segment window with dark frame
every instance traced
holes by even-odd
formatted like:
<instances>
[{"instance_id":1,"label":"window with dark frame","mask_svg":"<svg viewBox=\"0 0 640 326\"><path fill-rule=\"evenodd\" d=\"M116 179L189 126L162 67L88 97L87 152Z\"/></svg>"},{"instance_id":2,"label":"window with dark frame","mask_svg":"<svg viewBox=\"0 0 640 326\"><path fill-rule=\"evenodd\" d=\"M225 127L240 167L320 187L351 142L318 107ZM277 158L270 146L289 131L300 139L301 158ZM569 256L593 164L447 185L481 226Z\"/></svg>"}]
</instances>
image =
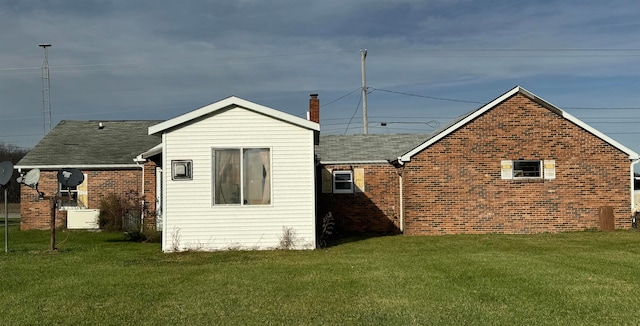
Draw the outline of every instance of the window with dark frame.
<instances>
[{"instance_id":1,"label":"window with dark frame","mask_svg":"<svg viewBox=\"0 0 640 326\"><path fill-rule=\"evenodd\" d=\"M542 178L542 161L538 160L513 160L513 179L524 178Z\"/></svg>"}]
</instances>

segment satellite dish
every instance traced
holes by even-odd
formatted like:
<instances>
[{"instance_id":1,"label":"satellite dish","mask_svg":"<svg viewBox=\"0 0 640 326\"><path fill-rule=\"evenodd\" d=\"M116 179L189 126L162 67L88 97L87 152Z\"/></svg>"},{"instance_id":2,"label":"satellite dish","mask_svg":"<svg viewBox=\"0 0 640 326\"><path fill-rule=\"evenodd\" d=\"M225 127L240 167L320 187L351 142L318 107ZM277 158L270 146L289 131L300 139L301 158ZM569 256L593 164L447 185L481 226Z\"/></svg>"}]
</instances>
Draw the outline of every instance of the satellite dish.
<instances>
[{"instance_id":1,"label":"satellite dish","mask_svg":"<svg viewBox=\"0 0 640 326\"><path fill-rule=\"evenodd\" d=\"M33 169L26 173L26 175L19 177L17 180L18 183L23 183L28 186L35 189L37 186L39 181L40 175L40 170L36 168L37 169Z\"/></svg>"},{"instance_id":2,"label":"satellite dish","mask_svg":"<svg viewBox=\"0 0 640 326\"><path fill-rule=\"evenodd\" d=\"M84 180L84 176L82 172L78 169L72 168L65 168L58 171L57 178L60 183L66 188L75 187L81 184Z\"/></svg>"},{"instance_id":3,"label":"satellite dish","mask_svg":"<svg viewBox=\"0 0 640 326\"><path fill-rule=\"evenodd\" d=\"M0 186L4 186L5 185L10 181L11 177L13 174L13 166L12 162L8 161L2 161L4 162L0 162Z\"/></svg>"}]
</instances>

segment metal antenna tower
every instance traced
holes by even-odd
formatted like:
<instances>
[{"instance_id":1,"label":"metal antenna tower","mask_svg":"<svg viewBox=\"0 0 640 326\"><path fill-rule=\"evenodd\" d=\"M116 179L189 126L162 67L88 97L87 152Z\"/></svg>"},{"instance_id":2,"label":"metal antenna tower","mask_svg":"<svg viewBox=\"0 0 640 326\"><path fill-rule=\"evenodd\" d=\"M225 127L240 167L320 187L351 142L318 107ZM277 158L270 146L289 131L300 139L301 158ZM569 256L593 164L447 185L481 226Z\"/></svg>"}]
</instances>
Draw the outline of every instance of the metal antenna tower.
<instances>
[{"instance_id":1,"label":"metal antenna tower","mask_svg":"<svg viewBox=\"0 0 640 326\"><path fill-rule=\"evenodd\" d=\"M51 113L50 90L50 81L48 59L48 47L51 47L51 44L43 43L38 45L44 49L44 60L42 66L42 86L43 104L44 136L51 130Z\"/></svg>"}]
</instances>

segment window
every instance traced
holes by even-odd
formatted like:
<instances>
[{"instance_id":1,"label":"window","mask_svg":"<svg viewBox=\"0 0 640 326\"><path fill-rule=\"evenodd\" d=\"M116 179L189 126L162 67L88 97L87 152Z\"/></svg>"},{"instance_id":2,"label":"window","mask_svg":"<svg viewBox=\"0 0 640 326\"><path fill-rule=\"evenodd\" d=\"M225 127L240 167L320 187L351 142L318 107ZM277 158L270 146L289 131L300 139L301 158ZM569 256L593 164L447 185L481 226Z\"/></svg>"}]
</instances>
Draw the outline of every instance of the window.
<instances>
[{"instance_id":1,"label":"window","mask_svg":"<svg viewBox=\"0 0 640 326\"><path fill-rule=\"evenodd\" d=\"M193 176L192 175L192 160L171 160L172 174L172 180L192 180Z\"/></svg>"},{"instance_id":2,"label":"window","mask_svg":"<svg viewBox=\"0 0 640 326\"><path fill-rule=\"evenodd\" d=\"M350 169L345 171L333 171L333 193L353 193L353 173Z\"/></svg>"},{"instance_id":3,"label":"window","mask_svg":"<svg viewBox=\"0 0 640 326\"><path fill-rule=\"evenodd\" d=\"M242 149L214 149L212 154L213 158L213 192L214 196L213 201L214 205L236 204L247 205L269 205L271 202L271 188L270 149L266 148L244 148Z\"/></svg>"},{"instance_id":4,"label":"window","mask_svg":"<svg viewBox=\"0 0 640 326\"><path fill-rule=\"evenodd\" d=\"M72 187L66 187L62 184L58 182L58 190L60 195L60 199L58 203L61 210L84 208L88 208L87 174L84 174L84 180L80 185Z\"/></svg>"},{"instance_id":5,"label":"window","mask_svg":"<svg viewBox=\"0 0 640 326\"><path fill-rule=\"evenodd\" d=\"M501 179L546 179L548 180L555 179L555 160L505 160L501 162Z\"/></svg>"},{"instance_id":6,"label":"window","mask_svg":"<svg viewBox=\"0 0 640 326\"><path fill-rule=\"evenodd\" d=\"M513 161L513 179L524 178L542 178L541 167L541 161L535 161L520 160L516 161Z\"/></svg>"},{"instance_id":7,"label":"window","mask_svg":"<svg viewBox=\"0 0 640 326\"><path fill-rule=\"evenodd\" d=\"M78 207L78 193L77 186L66 188L60 183L58 183L59 187L60 197L60 206L63 207Z\"/></svg>"}]
</instances>

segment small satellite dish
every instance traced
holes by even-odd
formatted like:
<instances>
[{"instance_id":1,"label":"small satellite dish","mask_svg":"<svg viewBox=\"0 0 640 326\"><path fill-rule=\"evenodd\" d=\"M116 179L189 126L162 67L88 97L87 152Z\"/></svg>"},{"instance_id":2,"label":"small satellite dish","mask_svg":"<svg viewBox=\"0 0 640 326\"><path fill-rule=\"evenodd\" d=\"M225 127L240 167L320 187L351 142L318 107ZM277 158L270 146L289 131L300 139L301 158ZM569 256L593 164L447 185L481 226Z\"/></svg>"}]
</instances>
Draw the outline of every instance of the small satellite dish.
<instances>
[{"instance_id":1,"label":"small satellite dish","mask_svg":"<svg viewBox=\"0 0 640 326\"><path fill-rule=\"evenodd\" d=\"M40 175L40 170L36 168L37 169L33 169L26 173L26 175L19 177L17 180L18 183L23 183L28 186L35 189L37 186L39 181Z\"/></svg>"},{"instance_id":2,"label":"small satellite dish","mask_svg":"<svg viewBox=\"0 0 640 326\"><path fill-rule=\"evenodd\" d=\"M66 188L75 187L81 184L84 180L84 176L82 172L78 169L72 168L65 168L58 171L57 178L60 183Z\"/></svg>"},{"instance_id":3,"label":"small satellite dish","mask_svg":"<svg viewBox=\"0 0 640 326\"><path fill-rule=\"evenodd\" d=\"M4 162L0 162L0 186L4 186L5 185L10 181L11 177L13 174L13 166L12 162L8 161L2 161Z\"/></svg>"}]
</instances>

